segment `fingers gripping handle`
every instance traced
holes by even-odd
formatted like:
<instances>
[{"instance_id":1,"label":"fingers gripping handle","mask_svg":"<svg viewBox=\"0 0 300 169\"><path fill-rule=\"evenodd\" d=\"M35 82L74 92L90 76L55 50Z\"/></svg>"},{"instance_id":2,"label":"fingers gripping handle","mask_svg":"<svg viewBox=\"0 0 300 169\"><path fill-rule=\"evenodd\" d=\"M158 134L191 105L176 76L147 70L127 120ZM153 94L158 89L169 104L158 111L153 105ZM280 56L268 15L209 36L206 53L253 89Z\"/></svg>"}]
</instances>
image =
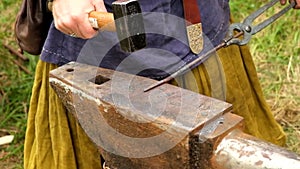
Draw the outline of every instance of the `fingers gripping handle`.
<instances>
[{"instance_id":1,"label":"fingers gripping handle","mask_svg":"<svg viewBox=\"0 0 300 169\"><path fill-rule=\"evenodd\" d=\"M114 18L113 13L101 12L100 12L93 11L89 13L89 21L91 24L93 28L98 29L109 31L116 31L116 29L114 23ZM49 0L47 4L47 7L49 11L52 11L53 6L53 2Z\"/></svg>"},{"instance_id":2,"label":"fingers gripping handle","mask_svg":"<svg viewBox=\"0 0 300 169\"><path fill-rule=\"evenodd\" d=\"M93 28L98 29L109 31L116 31L115 25L114 22L114 18L113 13L101 12L93 11L89 13L89 21L91 24Z\"/></svg>"}]
</instances>

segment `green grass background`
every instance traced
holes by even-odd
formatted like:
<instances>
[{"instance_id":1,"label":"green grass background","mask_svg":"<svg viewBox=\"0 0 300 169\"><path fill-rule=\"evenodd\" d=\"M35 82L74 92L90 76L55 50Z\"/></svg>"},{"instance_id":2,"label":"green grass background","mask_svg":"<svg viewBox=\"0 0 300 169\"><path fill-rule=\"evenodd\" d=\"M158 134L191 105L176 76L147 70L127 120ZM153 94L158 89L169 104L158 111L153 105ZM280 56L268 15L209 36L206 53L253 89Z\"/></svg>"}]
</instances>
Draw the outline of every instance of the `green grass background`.
<instances>
[{"instance_id":1,"label":"green grass background","mask_svg":"<svg viewBox=\"0 0 300 169\"><path fill-rule=\"evenodd\" d=\"M300 132L300 67L299 63L300 59L300 10L291 10L279 20L261 32L255 35L249 44L257 69L265 95L272 109L277 120L284 128L288 136L288 149L300 153ZM21 0L1 0L0 7L0 37L1 41L0 48L0 136L11 134L16 136L12 144L0 147L0 168L22 168L23 154L22 155L26 122L26 115L28 108L35 67L38 57L26 54L30 61L23 62L23 65L33 73L27 74L16 66L12 60L19 60L1 45L4 43L8 44L16 49L17 48L13 33L15 16L21 4ZM232 14L236 22L240 22L248 15L260 6L268 1L264 0L260 1L248 0L239 1L233 0L230 3L232 10ZM279 5L267 12L267 14L257 19L260 21L278 11L280 7Z\"/></svg>"}]
</instances>

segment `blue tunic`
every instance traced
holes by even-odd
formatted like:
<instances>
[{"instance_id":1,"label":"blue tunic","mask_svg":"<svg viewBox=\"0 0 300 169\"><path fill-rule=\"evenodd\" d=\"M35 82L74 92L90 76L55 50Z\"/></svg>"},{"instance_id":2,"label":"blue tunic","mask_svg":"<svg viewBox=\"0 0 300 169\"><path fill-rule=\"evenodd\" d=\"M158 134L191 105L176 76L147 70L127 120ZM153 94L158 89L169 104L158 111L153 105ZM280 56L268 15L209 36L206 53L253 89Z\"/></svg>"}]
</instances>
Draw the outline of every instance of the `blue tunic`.
<instances>
[{"instance_id":1,"label":"blue tunic","mask_svg":"<svg viewBox=\"0 0 300 169\"><path fill-rule=\"evenodd\" d=\"M183 9L181 0L139 0L143 13L144 23L147 40L147 45L144 49L131 53L127 53L121 50L118 41L117 34L114 32L101 31L97 36L89 40L85 40L71 37L60 32L51 24L48 36L41 54L41 60L60 65L62 65L71 61L76 61L134 74L136 74L156 79L160 79L174 72L187 63L192 61L205 52L220 43L225 36L229 25L229 17L230 13L228 0L198 0L204 35L204 50L198 56L192 53L189 48L186 35L185 24ZM112 12L111 5L114 0L105 0L105 4L108 11Z\"/></svg>"}]
</instances>

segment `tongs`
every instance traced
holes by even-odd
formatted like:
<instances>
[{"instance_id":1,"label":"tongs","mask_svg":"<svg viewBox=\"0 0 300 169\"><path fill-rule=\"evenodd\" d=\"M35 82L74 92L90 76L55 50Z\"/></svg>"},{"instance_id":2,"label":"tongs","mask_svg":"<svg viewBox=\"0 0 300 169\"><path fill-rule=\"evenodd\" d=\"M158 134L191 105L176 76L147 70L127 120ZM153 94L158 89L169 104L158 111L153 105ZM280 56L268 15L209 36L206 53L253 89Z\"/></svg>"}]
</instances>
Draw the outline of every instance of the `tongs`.
<instances>
[{"instance_id":1,"label":"tongs","mask_svg":"<svg viewBox=\"0 0 300 169\"><path fill-rule=\"evenodd\" d=\"M165 83L166 83L190 69L194 66L202 63L209 58L210 55L219 49L233 44L240 45L244 45L248 43L252 37L252 35L253 35L262 30L269 25L275 21L284 14L292 8L295 7L296 3L297 2L293 1L288 5L280 11L272 16L261 22L256 25L253 25L254 20L273 6L280 1L278 0L272 0L272 1L266 4L251 14L247 17L246 17L242 23L233 23L229 26L229 30L228 35L223 41L222 43L210 50L193 61L187 64L172 74L163 79L144 89L144 92L146 92Z\"/></svg>"},{"instance_id":2,"label":"tongs","mask_svg":"<svg viewBox=\"0 0 300 169\"><path fill-rule=\"evenodd\" d=\"M228 38L224 39L225 45L228 46L232 44L243 45L247 44L249 42L253 35L262 30L269 25L275 21L284 14L292 8L295 7L296 3L297 2L293 1L287 6L280 11L269 18L254 26L253 24L254 20L273 6L278 2L280 2L277 0L273 0L262 7L244 19L243 23L234 23L229 26L229 34ZM239 38L234 36L234 31L237 31L241 33L240 37L242 34L244 38Z\"/></svg>"}]
</instances>

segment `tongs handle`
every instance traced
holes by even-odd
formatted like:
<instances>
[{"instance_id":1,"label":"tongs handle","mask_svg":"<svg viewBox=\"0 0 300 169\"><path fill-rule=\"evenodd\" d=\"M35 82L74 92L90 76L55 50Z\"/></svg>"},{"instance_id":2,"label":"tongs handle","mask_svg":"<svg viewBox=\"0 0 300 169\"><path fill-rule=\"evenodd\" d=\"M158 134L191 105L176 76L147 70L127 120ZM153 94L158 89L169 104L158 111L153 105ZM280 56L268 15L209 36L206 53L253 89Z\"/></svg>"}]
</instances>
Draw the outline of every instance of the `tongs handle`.
<instances>
[{"instance_id":1,"label":"tongs handle","mask_svg":"<svg viewBox=\"0 0 300 169\"><path fill-rule=\"evenodd\" d=\"M262 30L266 27L272 23L296 5L296 1L293 1L287 6L277 13L265 20L254 26L253 25L254 20L262 14L268 9L275 5L280 0L273 0L260 8L256 11L244 19L243 23L234 23L229 26L229 32L228 37L229 38L225 39L226 46L228 46L232 44L243 45L247 44L250 40L252 36L253 35ZM234 31L243 32L243 38L234 38L233 33L234 35Z\"/></svg>"}]
</instances>

